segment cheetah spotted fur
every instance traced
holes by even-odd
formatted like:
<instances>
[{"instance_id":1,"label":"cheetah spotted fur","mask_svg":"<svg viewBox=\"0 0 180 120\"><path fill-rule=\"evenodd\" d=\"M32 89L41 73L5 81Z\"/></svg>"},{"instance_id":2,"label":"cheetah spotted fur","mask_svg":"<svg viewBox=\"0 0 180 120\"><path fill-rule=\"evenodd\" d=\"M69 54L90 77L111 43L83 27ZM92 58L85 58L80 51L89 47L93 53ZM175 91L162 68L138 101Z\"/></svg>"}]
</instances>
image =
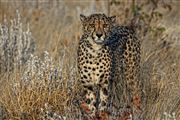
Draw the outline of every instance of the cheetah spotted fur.
<instances>
[{"instance_id":1,"label":"cheetah spotted fur","mask_svg":"<svg viewBox=\"0 0 180 120\"><path fill-rule=\"evenodd\" d=\"M98 115L95 113L102 113L105 118L100 118L103 120L108 120L108 101L109 93L109 87L112 82L116 84L119 80L123 80L126 85L126 92L128 93L127 102L132 108L132 114L135 111L141 110L141 85L139 80L140 48L140 42L135 35L135 31L130 27L124 26L120 26L116 24L115 16L111 17L108 17L104 14L93 14L89 16L80 15L81 21L83 28L83 34L79 42L78 53L78 62L79 82L82 87L81 91L82 95L84 101L81 103L81 107L93 118Z\"/></svg>"}]
</instances>

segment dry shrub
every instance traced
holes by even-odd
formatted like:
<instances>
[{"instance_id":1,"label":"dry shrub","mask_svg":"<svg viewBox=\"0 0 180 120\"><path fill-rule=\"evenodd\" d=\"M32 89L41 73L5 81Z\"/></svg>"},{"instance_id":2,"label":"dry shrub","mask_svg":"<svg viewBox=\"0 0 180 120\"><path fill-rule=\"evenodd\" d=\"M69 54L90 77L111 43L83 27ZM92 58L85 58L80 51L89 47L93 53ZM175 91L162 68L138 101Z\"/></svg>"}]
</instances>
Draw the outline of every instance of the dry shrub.
<instances>
[{"instance_id":1,"label":"dry shrub","mask_svg":"<svg viewBox=\"0 0 180 120\"><path fill-rule=\"evenodd\" d=\"M76 74L74 69L71 70L64 68L62 70L62 66L55 65L49 54L45 51L43 59L32 55L30 59L27 62L23 69L15 71L9 75L6 74L2 76L2 79L6 80L5 86L1 91L2 95L1 96L0 103L5 107L8 112L9 119L35 119L33 120L42 119L47 119L47 117L54 119L59 119L64 116L65 112L68 108L69 103L72 99L75 89L72 88L76 85L75 80ZM68 73L65 73L66 70Z\"/></svg>"},{"instance_id":2,"label":"dry shrub","mask_svg":"<svg viewBox=\"0 0 180 120\"><path fill-rule=\"evenodd\" d=\"M29 26L24 27L22 22L21 19L20 15L17 10L16 16L17 15L15 19L14 19L9 22L5 19L3 23L1 24L0 25L0 65L0 71L3 72L9 72L13 70L15 68L17 69L29 59L31 53L33 53L35 49L35 46L34 39L29 29Z\"/></svg>"},{"instance_id":3,"label":"dry shrub","mask_svg":"<svg viewBox=\"0 0 180 120\"><path fill-rule=\"evenodd\" d=\"M29 119L37 119L35 120L42 118L43 113L41 113L41 109L43 109L45 104L47 103L51 105L52 105L54 110L59 113L63 113L65 108L63 107L67 106L67 102L69 99L69 97L66 90L58 89L50 93L48 87L36 88L25 88L27 87L20 88L16 88L16 91L13 90L11 86L6 85L5 91L3 91L3 93L1 97L1 102L7 110L10 119L19 119L23 117L25 117Z\"/></svg>"}]
</instances>

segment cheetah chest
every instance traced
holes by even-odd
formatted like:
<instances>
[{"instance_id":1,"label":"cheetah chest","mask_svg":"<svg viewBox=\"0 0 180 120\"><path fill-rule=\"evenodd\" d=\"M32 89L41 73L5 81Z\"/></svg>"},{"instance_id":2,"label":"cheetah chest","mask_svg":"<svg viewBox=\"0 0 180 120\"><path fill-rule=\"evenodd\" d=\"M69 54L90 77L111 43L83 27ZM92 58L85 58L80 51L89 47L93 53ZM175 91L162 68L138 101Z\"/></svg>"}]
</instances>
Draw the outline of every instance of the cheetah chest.
<instances>
[{"instance_id":1,"label":"cheetah chest","mask_svg":"<svg viewBox=\"0 0 180 120\"><path fill-rule=\"evenodd\" d=\"M91 48L85 48L87 49L83 49L81 56L79 56L79 61L80 75L82 81L86 83L91 83L93 82L95 84L106 82L109 80L111 65L111 57L108 48L103 48L96 50L95 50Z\"/></svg>"}]
</instances>

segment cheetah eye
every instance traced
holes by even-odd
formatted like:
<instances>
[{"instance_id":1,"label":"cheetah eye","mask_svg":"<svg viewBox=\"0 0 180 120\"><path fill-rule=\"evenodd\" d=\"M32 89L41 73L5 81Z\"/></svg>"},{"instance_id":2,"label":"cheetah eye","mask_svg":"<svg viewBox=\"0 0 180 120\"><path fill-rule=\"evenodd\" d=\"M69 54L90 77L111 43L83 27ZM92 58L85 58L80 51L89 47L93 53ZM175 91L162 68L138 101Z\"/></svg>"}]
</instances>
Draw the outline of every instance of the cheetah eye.
<instances>
[{"instance_id":1,"label":"cheetah eye","mask_svg":"<svg viewBox=\"0 0 180 120\"><path fill-rule=\"evenodd\" d=\"M90 27L95 27L95 24L90 24L89 23Z\"/></svg>"},{"instance_id":2,"label":"cheetah eye","mask_svg":"<svg viewBox=\"0 0 180 120\"><path fill-rule=\"evenodd\" d=\"M104 24L103 27L106 28L108 27L108 24Z\"/></svg>"}]
</instances>

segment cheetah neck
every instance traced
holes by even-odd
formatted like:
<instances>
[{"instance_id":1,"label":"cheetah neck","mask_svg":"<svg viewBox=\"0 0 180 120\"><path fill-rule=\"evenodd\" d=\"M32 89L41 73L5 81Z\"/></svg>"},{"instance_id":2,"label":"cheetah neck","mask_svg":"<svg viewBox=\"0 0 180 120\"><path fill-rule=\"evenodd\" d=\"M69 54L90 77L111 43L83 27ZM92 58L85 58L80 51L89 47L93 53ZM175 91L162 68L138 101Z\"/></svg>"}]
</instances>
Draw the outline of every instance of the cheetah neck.
<instances>
[{"instance_id":1,"label":"cheetah neck","mask_svg":"<svg viewBox=\"0 0 180 120\"><path fill-rule=\"evenodd\" d=\"M93 49L93 50L97 51L101 49L103 46L102 44L98 44L94 42L94 41L91 37L87 37L87 39L86 39L91 45Z\"/></svg>"}]
</instances>

